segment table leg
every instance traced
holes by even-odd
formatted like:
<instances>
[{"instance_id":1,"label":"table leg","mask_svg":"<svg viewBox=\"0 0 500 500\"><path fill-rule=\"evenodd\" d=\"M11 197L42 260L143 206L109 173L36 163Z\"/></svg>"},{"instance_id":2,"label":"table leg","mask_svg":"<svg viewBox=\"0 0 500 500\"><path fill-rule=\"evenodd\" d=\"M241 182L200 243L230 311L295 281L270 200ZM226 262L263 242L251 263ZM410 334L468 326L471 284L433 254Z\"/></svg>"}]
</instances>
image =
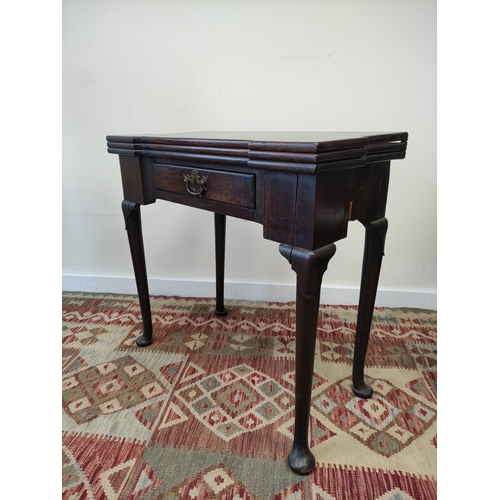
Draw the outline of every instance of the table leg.
<instances>
[{"instance_id":1,"label":"table leg","mask_svg":"<svg viewBox=\"0 0 500 500\"><path fill-rule=\"evenodd\" d=\"M329 261L336 251L335 245L331 244L314 251L308 251L281 244L279 248L280 252L290 263L297 276L296 305L296 359L295 382L295 421L293 446L288 458L289 465L294 472L301 474L309 474L315 466L315 458L309 448L308 436L316 335L322 277L326 270Z\"/></svg>"},{"instance_id":2,"label":"table leg","mask_svg":"<svg viewBox=\"0 0 500 500\"><path fill-rule=\"evenodd\" d=\"M225 244L226 222L226 215L215 213L214 216L215 238L215 252L216 260L215 264L216 272L216 305L214 313L218 316L225 316L228 312L224 305L224 278L225 256Z\"/></svg>"},{"instance_id":3,"label":"table leg","mask_svg":"<svg viewBox=\"0 0 500 500\"><path fill-rule=\"evenodd\" d=\"M382 259L384 252L384 246L388 225L386 217L365 224L365 242L362 269L362 273L354 352L353 369L353 383L352 390L355 395L362 398L370 398L373 392L372 388L364 381L364 367L369 338Z\"/></svg>"},{"instance_id":4,"label":"table leg","mask_svg":"<svg viewBox=\"0 0 500 500\"><path fill-rule=\"evenodd\" d=\"M124 200L122 206L132 259L139 300L143 324L143 333L135 340L138 346L146 346L152 343L152 323L150 303L146 267L142 231L140 208L139 204Z\"/></svg>"}]
</instances>

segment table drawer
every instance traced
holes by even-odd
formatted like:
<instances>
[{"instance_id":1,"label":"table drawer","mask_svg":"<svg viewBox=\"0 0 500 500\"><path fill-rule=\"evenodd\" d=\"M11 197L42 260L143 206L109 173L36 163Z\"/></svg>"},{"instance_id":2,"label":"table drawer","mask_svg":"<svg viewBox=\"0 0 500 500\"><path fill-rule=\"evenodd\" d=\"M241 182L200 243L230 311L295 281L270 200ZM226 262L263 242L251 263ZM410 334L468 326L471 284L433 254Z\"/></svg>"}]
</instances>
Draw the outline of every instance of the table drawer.
<instances>
[{"instance_id":1,"label":"table drawer","mask_svg":"<svg viewBox=\"0 0 500 500\"><path fill-rule=\"evenodd\" d=\"M229 172L218 170L187 167L154 163L154 180L156 189L182 194L188 197L203 198L209 200L250 208L255 208L255 174Z\"/></svg>"}]
</instances>

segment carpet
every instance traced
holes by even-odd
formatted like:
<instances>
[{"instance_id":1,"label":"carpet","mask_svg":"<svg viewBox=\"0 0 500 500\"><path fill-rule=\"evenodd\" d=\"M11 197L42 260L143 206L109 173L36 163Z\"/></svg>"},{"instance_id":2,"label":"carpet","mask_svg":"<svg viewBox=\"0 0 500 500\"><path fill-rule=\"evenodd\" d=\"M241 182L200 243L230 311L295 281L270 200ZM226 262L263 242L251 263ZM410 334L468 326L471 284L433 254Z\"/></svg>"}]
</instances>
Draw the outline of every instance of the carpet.
<instances>
[{"instance_id":1,"label":"carpet","mask_svg":"<svg viewBox=\"0 0 500 500\"><path fill-rule=\"evenodd\" d=\"M320 306L311 410L310 437L318 467L308 476L299 476L290 471L286 461L293 437L295 304L225 301L230 313L225 317L213 316L214 300L152 296L151 303L155 331L153 344L143 349L135 346L135 337L141 333L141 318L137 298L131 295L63 293L62 475L63 499L152 500L196 499L247 500L428 500L436 498L437 403L436 350L437 317L433 310L376 308L366 363L366 375L375 392L370 400L357 399L349 389L357 308L348 306Z\"/></svg>"}]
</instances>

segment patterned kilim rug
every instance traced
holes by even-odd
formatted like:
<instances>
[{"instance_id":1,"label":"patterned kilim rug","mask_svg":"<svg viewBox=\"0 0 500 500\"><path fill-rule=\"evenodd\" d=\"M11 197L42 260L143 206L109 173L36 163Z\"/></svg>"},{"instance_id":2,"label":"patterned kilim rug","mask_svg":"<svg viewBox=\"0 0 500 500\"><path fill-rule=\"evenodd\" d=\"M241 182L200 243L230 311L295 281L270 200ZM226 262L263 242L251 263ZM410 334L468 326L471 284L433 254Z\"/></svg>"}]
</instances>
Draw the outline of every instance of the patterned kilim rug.
<instances>
[{"instance_id":1,"label":"patterned kilim rug","mask_svg":"<svg viewBox=\"0 0 500 500\"><path fill-rule=\"evenodd\" d=\"M246 500L415 500L436 498L436 312L424 310L376 308L365 372L375 391L372 400L354 398L349 386L357 308L345 306L321 306L320 312L311 413L312 448L318 467L308 476L295 475L287 466L287 456L292 444L294 393L294 357L295 303L285 304L227 301L228 316L220 318L213 316L214 300L153 297L151 302L155 329L154 344L145 348L136 347L135 339L142 329L137 297L128 295L63 293L63 499L153 500L196 499Z\"/></svg>"}]
</instances>

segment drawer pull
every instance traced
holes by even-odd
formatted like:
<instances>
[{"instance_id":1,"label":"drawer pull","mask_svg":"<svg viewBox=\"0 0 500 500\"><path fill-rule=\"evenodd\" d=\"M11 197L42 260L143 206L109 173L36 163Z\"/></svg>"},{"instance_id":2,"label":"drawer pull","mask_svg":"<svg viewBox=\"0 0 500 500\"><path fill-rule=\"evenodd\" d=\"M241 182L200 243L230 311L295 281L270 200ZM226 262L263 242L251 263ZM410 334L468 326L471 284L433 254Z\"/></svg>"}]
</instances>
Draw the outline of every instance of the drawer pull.
<instances>
[{"instance_id":1,"label":"drawer pull","mask_svg":"<svg viewBox=\"0 0 500 500\"><path fill-rule=\"evenodd\" d=\"M184 174L183 177L187 192L191 195L201 197L207 189L208 181L208 176L200 176L198 170L192 170L190 174Z\"/></svg>"}]
</instances>

